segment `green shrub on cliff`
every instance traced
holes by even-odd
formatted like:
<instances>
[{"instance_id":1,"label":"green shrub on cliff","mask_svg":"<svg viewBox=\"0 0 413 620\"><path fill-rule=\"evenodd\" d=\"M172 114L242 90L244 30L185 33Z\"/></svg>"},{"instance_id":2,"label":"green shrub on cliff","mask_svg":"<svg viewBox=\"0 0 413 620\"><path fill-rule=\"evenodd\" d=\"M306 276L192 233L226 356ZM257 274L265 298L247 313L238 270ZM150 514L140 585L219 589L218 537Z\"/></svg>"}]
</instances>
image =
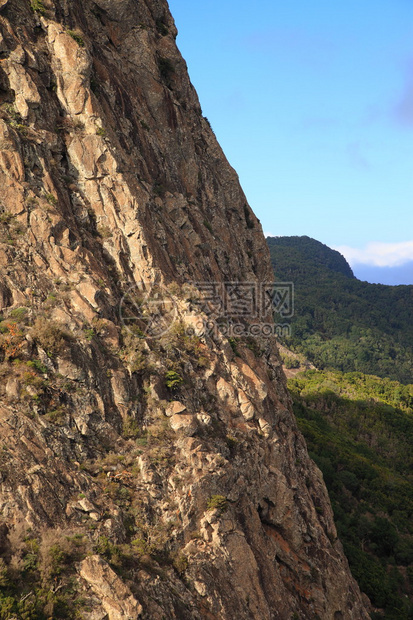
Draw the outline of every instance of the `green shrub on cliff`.
<instances>
[{"instance_id":1,"label":"green shrub on cliff","mask_svg":"<svg viewBox=\"0 0 413 620\"><path fill-rule=\"evenodd\" d=\"M41 15L45 15L46 11L46 9L42 1L43 0L31 0L30 5L33 12L38 14Z\"/></svg>"}]
</instances>

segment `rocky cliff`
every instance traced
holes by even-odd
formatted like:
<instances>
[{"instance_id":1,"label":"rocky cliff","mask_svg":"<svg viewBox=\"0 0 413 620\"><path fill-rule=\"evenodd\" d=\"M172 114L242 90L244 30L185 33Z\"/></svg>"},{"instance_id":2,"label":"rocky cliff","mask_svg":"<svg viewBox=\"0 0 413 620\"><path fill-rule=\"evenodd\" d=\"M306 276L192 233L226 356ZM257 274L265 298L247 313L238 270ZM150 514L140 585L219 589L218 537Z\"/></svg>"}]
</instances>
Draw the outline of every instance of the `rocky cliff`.
<instances>
[{"instance_id":1,"label":"rocky cliff","mask_svg":"<svg viewBox=\"0 0 413 620\"><path fill-rule=\"evenodd\" d=\"M204 116L175 42L176 29L165 0L0 0L0 396L0 510L0 618L171 619L361 619L369 616L341 549L321 474L309 458L301 434L297 431L273 336L252 335L253 311L235 320L249 336L227 337L229 332L216 328L222 316L210 296L228 295L227 283L244 283L250 293L271 280L271 264L262 231Z\"/></svg>"}]
</instances>

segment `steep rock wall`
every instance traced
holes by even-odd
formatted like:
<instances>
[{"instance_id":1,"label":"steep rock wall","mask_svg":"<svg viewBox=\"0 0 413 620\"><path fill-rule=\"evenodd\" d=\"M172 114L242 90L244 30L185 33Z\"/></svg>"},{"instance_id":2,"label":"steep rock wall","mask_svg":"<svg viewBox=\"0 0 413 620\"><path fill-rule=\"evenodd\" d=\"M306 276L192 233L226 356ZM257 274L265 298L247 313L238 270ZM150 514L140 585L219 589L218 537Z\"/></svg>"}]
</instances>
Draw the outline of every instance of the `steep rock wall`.
<instances>
[{"instance_id":1,"label":"steep rock wall","mask_svg":"<svg viewBox=\"0 0 413 620\"><path fill-rule=\"evenodd\" d=\"M274 338L228 339L219 333L205 333L194 282L271 282L271 264L262 231L204 116L175 42L176 28L164 0L2 1L0 12L0 207L1 397L1 531L2 565L11 614L45 612L58 617L181 619L368 618L366 608L341 549L321 474L310 459L294 421ZM131 286L138 283L141 295L157 285L173 303L175 322L162 336L145 339L145 315L131 328L138 300ZM119 308L132 321L122 324Z\"/></svg>"}]
</instances>

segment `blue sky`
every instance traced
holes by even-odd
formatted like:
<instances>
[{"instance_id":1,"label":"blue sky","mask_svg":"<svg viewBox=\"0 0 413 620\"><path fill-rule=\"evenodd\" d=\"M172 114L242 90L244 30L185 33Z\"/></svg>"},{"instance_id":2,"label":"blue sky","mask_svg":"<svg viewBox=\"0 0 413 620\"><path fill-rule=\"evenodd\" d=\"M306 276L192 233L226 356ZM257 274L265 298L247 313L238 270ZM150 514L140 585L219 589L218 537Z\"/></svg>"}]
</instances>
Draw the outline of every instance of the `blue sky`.
<instances>
[{"instance_id":1,"label":"blue sky","mask_svg":"<svg viewBox=\"0 0 413 620\"><path fill-rule=\"evenodd\" d=\"M188 65L190 76L198 92L204 114L208 118L227 157L236 170L251 206L261 221L265 232L275 235L308 235L342 251L356 269L357 263L397 268L413 258L413 0L349 0L339 3L323 0L262 1L255 4L241 0L208 0L190 3L186 0L170 0L169 4L179 31L177 43Z\"/></svg>"}]
</instances>

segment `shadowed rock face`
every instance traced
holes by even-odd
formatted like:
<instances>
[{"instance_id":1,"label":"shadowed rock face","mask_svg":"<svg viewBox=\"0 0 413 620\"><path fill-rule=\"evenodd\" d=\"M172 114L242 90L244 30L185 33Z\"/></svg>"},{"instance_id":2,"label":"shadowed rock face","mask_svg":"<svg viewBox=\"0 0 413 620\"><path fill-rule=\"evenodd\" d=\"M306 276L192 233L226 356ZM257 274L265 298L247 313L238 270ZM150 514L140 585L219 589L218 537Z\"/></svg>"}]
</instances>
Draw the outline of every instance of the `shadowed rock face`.
<instances>
[{"instance_id":1,"label":"shadowed rock face","mask_svg":"<svg viewBox=\"0 0 413 620\"><path fill-rule=\"evenodd\" d=\"M0 544L6 578L17 584L10 592L11 618L25 608L57 617L98 619L149 618L209 619L368 618L367 612L338 540L322 475L309 458L293 418L275 343L272 338L227 340L220 332L206 333L194 282L271 282L271 263L261 229L202 112L175 42L176 28L165 1L108 0L63 2L2 0L0 14L0 302L3 315L0 338L1 515ZM144 294L155 284L162 287L174 309L172 328L157 337L145 337L151 305L142 310L142 298L123 296L136 283ZM131 319L126 327L118 311Z\"/></svg>"}]
</instances>

